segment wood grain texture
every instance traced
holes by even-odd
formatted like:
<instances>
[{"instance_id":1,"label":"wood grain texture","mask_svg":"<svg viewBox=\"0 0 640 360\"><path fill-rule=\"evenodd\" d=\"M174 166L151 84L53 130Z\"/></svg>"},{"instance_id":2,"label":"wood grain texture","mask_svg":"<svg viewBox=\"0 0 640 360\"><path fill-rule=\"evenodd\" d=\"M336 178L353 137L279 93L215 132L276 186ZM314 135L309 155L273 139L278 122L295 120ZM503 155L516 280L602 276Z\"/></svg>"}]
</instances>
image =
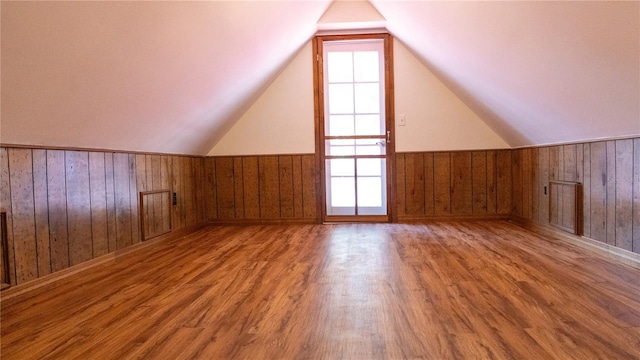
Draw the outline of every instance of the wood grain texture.
<instances>
[{"instance_id":1,"label":"wood grain texture","mask_svg":"<svg viewBox=\"0 0 640 360\"><path fill-rule=\"evenodd\" d=\"M512 195L513 197L511 213L516 216L524 218L523 209L524 194L523 193L523 169L522 156L523 150L514 150L512 154Z\"/></svg>"},{"instance_id":2,"label":"wood grain texture","mask_svg":"<svg viewBox=\"0 0 640 360\"><path fill-rule=\"evenodd\" d=\"M67 207L65 168L65 160L64 151L56 150L47 150L47 181L48 195L49 217L50 236L51 258L52 272L53 272L69 267L69 253Z\"/></svg>"},{"instance_id":3,"label":"wood grain texture","mask_svg":"<svg viewBox=\"0 0 640 360\"><path fill-rule=\"evenodd\" d=\"M471 152L463 151L465 152L455 152L451 154L451 206L452 214L461 215L467 215L472 214L473 210L472 171L472 157Z\"/></svg>"},{"instance_id":4,"label":"wood grain texture","mask_svg":"<svg viewBox=\"0 0 640 360\"><path fill-rule=\"evenodd\" d=\"M302 181L304 218L307 219L319 220L318 208L319 200L317 192L319 183L318 183L316 171L316 162L315 155L310 155L302 155Z\"/></svg>"},{"instance_id":5,"label":"wood grain texture","mask_svg":"<svg viewBox=\"0 0 640 360\"><path fill-rule=\"evenodd\" d=\"M411 215L421 215L425 213L425 176L424 157L422 153L407 153L405 156L405 192L406 214Z\"/></svg>"},{"instance_id":6,"label":"wood grain texture","mask_svg":"<svg viewBox=\"0 0 640 360\"><path fill-rule=\"evenodd\" d=\"M16 284L13 242L13 226L11 208L11 190L9 174L9 158L8 149L4 148L0 148L0 208L5 211L6 227L6 248L7 254L0 259L2 267L2 279L9 279L8 285Z\"/></svg>"},{"instance_id":7,"label":"wood grain texture","mask_svg":"<svg viewBox=\"0 0 640 360\"><path fill-rule=\"evenodd\" d=\"M243 203L245 210L245 218L250 219L256 219L260 218L260 192L258 166L258 157L252 156L250 157L246 157L242 159L243 163L244 191L244 196Z\"/></svg>"},{"instance_id":8,"label":"wood grain texture","mask_svg":"<svg viewBox=\"0 0 640 360\"><path fill-rule=\"evenodd\" d=\"M633 175L633 252L640 253L640 138L634 139L634 143L633 152L634 150L633 161L634 166Z\"/></svg>"},{"instance_id":9,"label":"wood grain texture","mask_svg":"<svg viewBox=\"0 0 640 360\"><path fill-rule=\"evenodd\" d=\"M487 153L483 151L472 152L472 192L473 196L472 209L474 214L486 214L487 212Z\"/></svg>"},{"instance_id":10,"label":"wood grain texture","mask_svg":"<svg viewBox=\"0 0 640 360\"><path fill-rule=\"evenodd\" d=\"M433 215L435 212L435 200L434 169L434 153L423 153L424 163L424 215Z\"/></svg>"},{"instance_id":11,"label":"wood grain texture","mask_svg":"<svg viewBox=\"0 0 640 360\"><path fill-rule=\"evenodd\" d=\"M451 157L450 153L434 153L434 189L435 199L434 203L435 211L434 211L436 215L449 214L451 213Z\"/></svg>"},{"instance_id":12,"label":"wood grain texture","mask_svg":"<svg viewBox=\"0 0 640 360\"><path fill-rule=\"evenodd\" d=\"M507 222L438 222L427 225L374 224L279 226L212 227L123 256L105 266L98 267L59 281L47 291L28 294L2 302L2 357L7 360L28 358L101 359L143 358L230 359L476 359L634 359L640 357L640 271L617 263L575 246L569 246L548 236L539 236Z\"/></svg>"},{"instance_id":13,"label":"wood grain texture","mask_svg":"<svg viewBox=\"0 0 640 360\"><path fill-rule=\"evenodd\" d=\"M633 250L633 157L633 139L619 140L615 141L615 169L616 173L615 192L615 246L621 248L631 251Z\"/></svg>"},{"instance_id":14,"label":"wood grain texture","mask_svg":"<svg viewBox=\"0 0 640 360\"><path fill-rule=\"evenodd\" d=\"M9 149L9 176L11 192L11 211L13 219L13 244L15 267L15 274L17 283L21 283L27 281L37 278L38 274L37 247L36 238L34 210L32 159L32 150L28 149Z\"/></svg>"},{"instance_id":15,"label":"wood grain texture","mask_svg":"<svg viewBox=\"0 0 640 360\"><path fill-rule=\"evenodd\" d=\"M302 155L293 155L292 160L293 194L294 218L304 218L303 199L303 190L302 183L303 185L302 174Z\"/></svg>"},{"instance_id":16,"label":"wood grain texture","mask_svg":"<svg viewBox=\"0 0 640 360\"><path fill-rule=\"evenodd\" d=\"M114 171L113 154L111 153L105 153L105 176L107 215L107 225L108 247L109 253L117 250L116 212L115 199Z\"/></svg>"},{"instance_id":17,"label":"wood grain texture","mask_svg":"<svg viewBox=\"0 0 640 360\"><path fill-rule=\"evenodd\" d=\"M67 199L68 226L69 246L69 257L71 266L78 264L93 258L93 245L91 239L91 194L89 182L89 161L87 152L71 151L65 151Z\"/></svg>"},{"instance_id":18,"label":"wood grain texture","mask_svg":"<svg viewBox=\"0 0 640 360\"><path fill-rule=\"evenodd\" d=\"M116 249L122 249L128 246L132 245L131 202L130 196L129 155L121 153L113 153L114 173L114 190L116 213Z\"/></svg>"},{"instance_id":19,"label":"wood grain texture","mask_svg":"<svg viewBox=\"0 0 640 360\"><path fill-rule=\"evenodd\" d=\"M280 217L279 188L278 156L264 156L258 159L259 186L260 192L260 213L262 218L269 218L274 219Z\"/></svg>"},{"instance_id":20,"label":"wood grain texture","mask_svg":"<svg viewBox=\"0 0 640 360\"><path fill-rule=\"evenodd\" d=\"M243 159L240 157L234 157L233 161L234 181L234 192L235 218L240 219L245 218L244 201L244 177L243 168L244 170Z\"/></svg>"},{"instance_id":21,"label":"wood grain texture","mask_svg":"<svg viewBox=\"0 0 640 360\"><path fill-rule=\"evenodd\" d=\"M396 188L396 213L398 217L406 216L406 169L405 154L397 153L395 161L396 170L395 168L396 182L395 180Z\"/></svg>"},{"instance_id":22,"label":"wood grain texture","mask_svg":"<svg viewBox=\"0 0 640 360\"><path fill-rule=\"evenodd\" d=\"M497 204L497 210L498 214L511 214L512 192L512 178L511 173L512 169L510 165L512 164L511 151L499 150L496 155L497 173L497 185L498 189Z\"/></svg>"},{"instance_id":23,"label":"wood grain texture","mask_svg":"<svg viewBox=\"0 0 640 360\"><path fill-rule=\"evenodd\" d=\"M548 216L545 212L548 208L542 191L546 182L552 180L573 181L582 183L582 221L581 225L584 236L613 246L617 248L635 252L640 251L634 242L638 235L639 222L638 189L638 152L637 148L638 138L571 144L537 148L538 154L537 158L533 156L523 162L526 168L528 162L540 173L535 179L531 194L527 192L513 194L513 201L524 202L526 197L531 197L533 216L532 221L544 224ZM566 198L556 204L560 215L564 213L563 209L573 202L562 190L558 190L558 196ZM563 218L554 220L567 225L574 216L567 213ZM535 191L538 191L539 205L535 207ZM527 150L521 149L514 152Z\"/></svg>"},{"instance_id":24,"label":"wood grain texture","mask_svg":"<svg viewBox=\"0 0 640 360\"><path fill-rule=\"evenodd\" d=\"M37 243L36 248L38 268L38 277L51 273L51 254L49 232L49 214L47 194L47 159L46 150L38 149L32 150L33 170L34 202L34 211Z\"/></svg>"},{"instance_id":25,"label":"wood grain texture","mask_svg":"<svg viewBox=\"0 0 640 360\"><path fill-rule=\"evenodd\" d=\"M487 166L486 170L487 178L487 214L491 215L496 214L497 210L497 197L498 191L497 176L496 151L491 150L486 152L486 156Z\"/></svg>"},{"instance_id":26,"label":"wood grain texture","mask_svg":"<svg viewBox=\"0 0 640 360\"><path fill-rule=\"evenodd\" d=\"M106 195L105 166L105 157L104 153L94 152L89 152L90 193L91 211L91 235L93 246L93 257L97 257L109 253L108 244L107 207Z\"/></svg>"},{"instance_id":27,"label":"wood grain texture","mask_svg":"<svg viewBox=\"0 0 640 360\"><path fill-rule=\"evenodd\" d=\"M284 155L279 157L278 167L279 165L279 173L280 217L282 218L294 218L294 205L293 201L294 191L293 168L292 157Z\"/></svg>"},{"instance_id":28,"label":"wood grain texture","mask_svg":"<svg viewBox=\"0 0 640 360\"><path fill-rule=\"evenodd\" d=\"M215 162L215 158L210 157L205 159L205 206L206 216L207 220L212 220L217 219L216 192L216 183Z\"/></svg>"},{"instance_id":29,"label":"wood grain texture","mask_svg":"<svg viewBox=\"0 0 640 360\"><path fill-rule=\"evenodd\" d=\"M231 219L235 218L235 206L233 162L233 158L229 157L220 157L216 159L216 181L217 189L216 189L218 205L218 215L219 219Z\"/></svg>"}]
</instances>

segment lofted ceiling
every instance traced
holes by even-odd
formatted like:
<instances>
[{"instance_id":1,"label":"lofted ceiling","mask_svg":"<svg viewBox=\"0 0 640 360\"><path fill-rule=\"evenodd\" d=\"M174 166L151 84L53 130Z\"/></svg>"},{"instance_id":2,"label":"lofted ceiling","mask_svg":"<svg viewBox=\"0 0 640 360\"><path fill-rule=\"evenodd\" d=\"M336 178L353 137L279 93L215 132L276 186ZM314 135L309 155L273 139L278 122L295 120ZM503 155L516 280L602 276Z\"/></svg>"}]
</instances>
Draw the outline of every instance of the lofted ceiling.
<instances>
[{"instance_id":1,"label":"lofted ceiling","mask_svg":"<svg viewBox=\"0 0 640 360\"><path fill-rule=\"evenodd\" d=\"M1 2L1 143L10 144L79 147L206 155L310 39L332 1L91 2ZM395 1L371 0L371 4L383 19L374 23L383 25L492 129L513 147L640 134L640 2L594 1L527 1L523 2Z\"/></svg>"}]
</instances>

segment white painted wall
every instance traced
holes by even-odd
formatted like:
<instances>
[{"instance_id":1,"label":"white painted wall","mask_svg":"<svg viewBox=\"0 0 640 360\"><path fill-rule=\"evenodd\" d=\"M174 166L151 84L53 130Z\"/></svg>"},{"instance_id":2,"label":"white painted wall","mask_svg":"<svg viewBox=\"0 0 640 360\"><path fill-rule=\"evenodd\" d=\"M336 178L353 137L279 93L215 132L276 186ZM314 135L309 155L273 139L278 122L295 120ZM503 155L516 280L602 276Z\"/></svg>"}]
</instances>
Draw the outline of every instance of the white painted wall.
<instances>
[{"instance_id":1,"label":"white painted wall","mask_svg":"<svg viewBox=\"0 0 640 360\"><path fill-rule=\"evenodd\" d=\"M395 95L396 115L405 114L407 121L405 126L396 126L396 152L508 148L509 146L444 85L398 41L394 41ZM289 65L209 153L210 156L308 153L314 153L314 127L312 50L310 42L300 51Z\"/></svg>"},{"instance_id":2,"label":"white painted wall","mask_svg":"<svg viewBox=\"0 0 640 360\"><path fill-rule=\"evenodd\" d=\"M508 148L510 146L490 128L437 78L399 41L394 40L394 66L396 129L396 151L401 152L420 151L485 149ZM398 119L402 113L406 118L406 126L399 126Z\"/></svg>"},{"instance_id":3,"label":"white painted wall","mask_svg":"<svg viewBox=\"0 0 640 360\"><path fill-rule=\"evenodd\" d=\"M286 154L305 153L315 153L313 84L312 47L309 41L285 69L240 119L234 125L224 137L209 152L209 156L228 155Z\"/></svg>"}]
</instances>

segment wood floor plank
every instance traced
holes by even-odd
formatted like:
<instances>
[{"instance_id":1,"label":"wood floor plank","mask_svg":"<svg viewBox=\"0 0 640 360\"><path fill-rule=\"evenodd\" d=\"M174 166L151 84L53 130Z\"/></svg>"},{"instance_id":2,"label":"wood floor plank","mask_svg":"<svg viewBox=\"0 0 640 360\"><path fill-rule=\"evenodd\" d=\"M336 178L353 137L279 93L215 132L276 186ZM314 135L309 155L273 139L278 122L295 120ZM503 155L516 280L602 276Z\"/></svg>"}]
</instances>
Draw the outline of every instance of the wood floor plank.
<instances>
[{"instance_id":1,"label":"wood floor plank","mask_svg":"<svg viewBox=\"0 0 640 360\"><path fill-rule=\"evenodd\" d=\"M540 237L509 222L435 222L427 224L260 225L250 226L211 226L179 238L165 240L102 265L71 276L40 290L1 300L2 359L42 358L47 359L112 359L135 358L158 359L269 359L434 359L485 358L490 359L551 358L574 359L599 358L632 359L640 357L640 271L546 236Z\"/></svg>"}]
</instances>

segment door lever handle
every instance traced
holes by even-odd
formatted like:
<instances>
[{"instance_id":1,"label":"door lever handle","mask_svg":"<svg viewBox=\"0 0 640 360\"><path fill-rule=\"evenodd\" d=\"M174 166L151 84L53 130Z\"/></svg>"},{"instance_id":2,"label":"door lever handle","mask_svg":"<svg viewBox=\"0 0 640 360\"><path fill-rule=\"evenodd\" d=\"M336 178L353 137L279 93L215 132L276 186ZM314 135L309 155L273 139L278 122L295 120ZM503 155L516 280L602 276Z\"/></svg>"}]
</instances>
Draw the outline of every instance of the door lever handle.
<instances>
[{"instance_id":1,"label":"door lever handle","mask_svg":"<svg viewBox=\"0 0 640 360\"><path fill-rule=\"evenodd\" d=\"M387 137L386 139L387 143L390 143L391 141L390 137L391 131L387 131Z\"/></svg>"}]
</instances>

